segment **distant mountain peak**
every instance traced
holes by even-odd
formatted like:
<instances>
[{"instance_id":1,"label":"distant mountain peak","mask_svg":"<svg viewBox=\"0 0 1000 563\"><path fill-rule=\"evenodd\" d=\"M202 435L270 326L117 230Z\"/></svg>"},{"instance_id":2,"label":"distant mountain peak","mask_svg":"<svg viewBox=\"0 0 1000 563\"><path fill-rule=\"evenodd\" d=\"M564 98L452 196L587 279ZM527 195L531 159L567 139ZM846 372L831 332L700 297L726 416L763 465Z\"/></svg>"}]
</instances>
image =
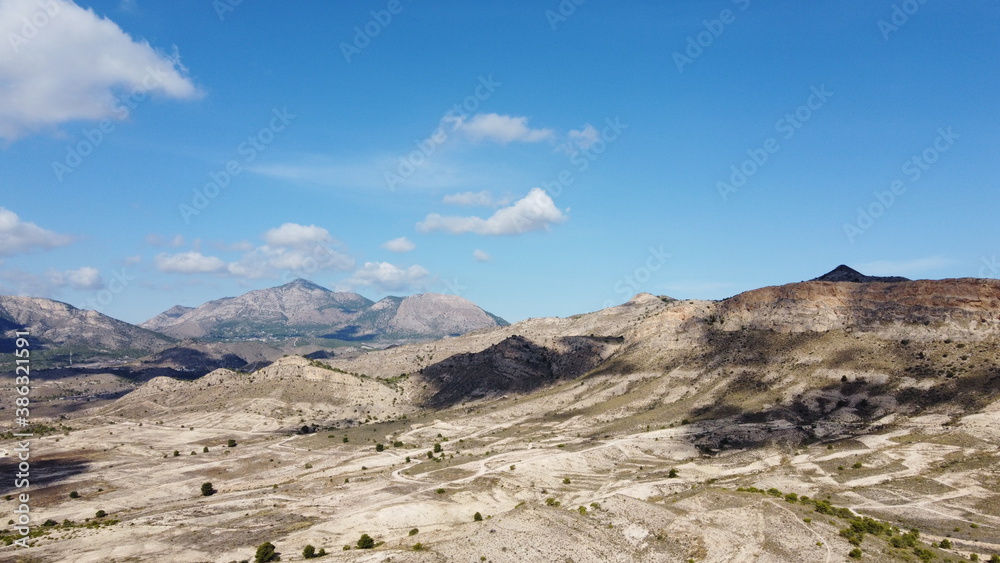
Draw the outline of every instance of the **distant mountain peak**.
<instances>
[{"instance_id":1,"label":"distant mountain peak","mask_svg":"<svg viewBox=\"0 0 1000 563\"><path fill-rule=\"evenodd\" d=\"M887 283L911 281L907 278L899 276L871 276L865 275L845 265L841 264L831 271L809 281L843 282L860 283L880 282Z\"/></svg>"},{"instance_id":2,"label":"distant mountain peak","mask_svg":"<svg viewBox=\"0 0 1000 563\"><path fill-rule=\"evenodd\" d=\"M292 281L280 286L279 289L293 289L297 288L301 289L314 290L330 291L329 289L308 280L301 278L297 278Z\"/></svg>"}]
</instances>

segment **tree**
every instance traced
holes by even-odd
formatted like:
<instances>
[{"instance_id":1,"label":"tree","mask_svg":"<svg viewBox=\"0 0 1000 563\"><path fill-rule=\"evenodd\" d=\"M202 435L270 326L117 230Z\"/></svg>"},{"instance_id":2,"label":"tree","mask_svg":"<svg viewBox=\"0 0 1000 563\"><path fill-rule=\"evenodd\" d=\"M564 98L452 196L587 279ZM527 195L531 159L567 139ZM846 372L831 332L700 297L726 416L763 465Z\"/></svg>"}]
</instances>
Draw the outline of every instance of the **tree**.
<instances>
[{"instance_id":1,"label":"tree","mask_svg":"<svg viewBox=\"0 0 1000 563\"><path fill-rule=\"evenodd\" d=\"M671 468L668 474L668 478L677 478L678 476L678 470Z\"/></svg>"},{"instance_id":2,"label":"tree","mask_svg":"<svg viewBox=\"0 0 1000 563\"><path fill-rule=\"evenodd\" d=\"M375 449L377 452L381 452L384 451L384 445L380 443L377 443Z\"/></svg>"},{"instance_id":3,"label":"tree","mask_svg":"<svg viewBox=\"0 0 1000 563\"><path fill-rule=\"evenodd\" d=\"M302 554L304 559L310 559L316 557L316 551L315 547L308 543L304 548Z\"/></svg>"},{"instance_id":4,"label":"tree","mask_svg":"<svg viewBox=\"0 0 1000 563\"><path fill-rule=\"evenodd\" d=\"M71 492L69 495L70 498L75 499L79 498L80 496L81 495L77 492L79 491L71 491Z\"/></svg>"},{"instance_id":5,"label":"tree","mask_svg":"<svg viewBox=\"0 0 1000 563\"><path fill-rule=\"evenodd\" d=\"M433 448L433 452L436 453L441 453L442 451L442 447L440 443L435 443Z\"/></svg>"},{"instance_id":6,"label":"tree","mask_svg":"<svg viewBox=\"0 0 1000 563\"><path fill-rule=\"evenodd\" d=\"M848 554L848 556L852 558L859 559L862 557L862 551L857 548L853 548Z\"/></svg>"},{"instance_id":7,"label":"tree","mask_svg":"<svg viewBox=\"0 0 1000 563\"><path fill-rule=\"evenodd\" d=\"M202 496L210 496L217 492L213 487L212 482L206 482L201 485L201 492Z\"/></svg>"},{"instance_id":8,"label":"tree","mask_svg":"<svg viewBox=\"0 0 1000 563\"><path fill-rule=\"evenodd\" d=\"M227 440L227 447L231 448L236 447L237 443L235 439L231 438Z\"/></svg>"},{"instance_id":9,"label":"tree","mask_svg":"<svg viewBox=\"0 0 1000 563\"><path fill-rule=\"evenodd\" d=\"M374 548L375 544L375 540L367 534L363 534L360 538L357 543L357 547L360 549L370 549Z\"/></svg>"},{"instance_id":10,"label":"tree","mask_svg":"<svg viewBox=\"0 0 1000 563\"><path fill-rule=\"evenodd\" d=\"M258 546L255 556L255 563L265 563L275 561L280 561L280 557L276 551L274 545L270 542L266 542Z\"/></svg>"},{"instance_id":11,"label":"tree","mask_svg":"<svg viewBox=\"0 0 1000 563\"><path fill-rule=\"evenodd\" d=\"M102 518L106 516L106 512L103 510L98 510L96 513L96 517L98 518Z\"/></svg>"},{"instance_id":12,"label":"tree","mask_svg":"<svg viewBox=\"0 0 1000 563\"><path fill-rule=\"evenodd\" d=\"M307 425L303 425L300 429L300 433L303 434L308 434L311 432L311 428Z\"/></svg>"},{"instance_id":13,"label":"tree","mask_svg":"<svg viewBox=\"0 0 1000 563\"><path fill-rule=\"evenodd\" d=\"M206 446L204 446L203 449L203 453L207 453L209 452L209 448Z\"/></svg>"},{"instance_id":14,"label":"tree","mask_svg":"<svg viewBox=\"0 0 1000 563\"><path fill-rule=\"evenodd\" d=\"M473 521L479 522L483 520L483 518L480 512L477 511L474 515L473 519L475 520Z\"/></svg>"}]
</instances>

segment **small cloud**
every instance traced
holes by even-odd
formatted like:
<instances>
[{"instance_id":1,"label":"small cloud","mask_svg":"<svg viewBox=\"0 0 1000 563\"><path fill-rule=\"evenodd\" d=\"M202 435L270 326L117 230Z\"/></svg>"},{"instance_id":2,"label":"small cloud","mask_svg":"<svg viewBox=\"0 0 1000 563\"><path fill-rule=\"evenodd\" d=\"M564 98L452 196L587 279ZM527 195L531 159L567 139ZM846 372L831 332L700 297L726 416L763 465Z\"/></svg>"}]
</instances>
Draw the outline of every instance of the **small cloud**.
<instances>
[{"instance_id":1,"label":"small cloud","mask_svg":"<svg viewBox=\"0 0 1000 563\"><path fill-rule=\"evenodd\" d=\"M414 265L407 267L401 267L385 262L367 262L350 277L341 284L348 288L373 287L383 292L394 291L409 291L420 287L428 280L430 273L420 265Z\"/></svg>"},{"instance_id":2,"label":"small cloud","mask_svg":"<svg viewBox=\"0 0 1000 563\"><path fill-rule=\"evenodd\" d=\"M467 120L459 121L456 128L471 140L476 142L489 141L504 144L514 142L533 143L552 139L555 135L551 129L532 129L527 124L528 118L491 113L489 114L477 114Z\"/></svg>"},{"instance_id":3,"label":"small cloud","mask_svg":"<svg viewBox=\"0 0 1000 563\"><path fill-rule=\"evenodd\" d=\"M18 215L4 207L0 207L0 257L49 249L70 244L73 240L68 236L59 234L41 227L32 222L21 220Z\"/></svg>"},{"instance_id":4,"label":"small cloud","mask_svg":"<svg viewBox=\"0 0 1000 563\"><path fill-rule=\"evenodd\" d=\"M83 267L73 270L67 270L62 272L56 271L50 271L48 274L48 280L53 288L60 288L67 287L79 290L95 290L103 288L104 284L98 269L91 267Z\"/></svg>"},{"instance_id":5,"label":"small cloud","mask_svg":"<svg viewBox=\"0 0 1000 563\"><path fill-rule=\"evenodd\" d=\"M266 243L271 246L280 247L300 247L319 244L325 244L333 242L333 238L326 229L313 225L306 226L293 223L285 223L279 227L266 231L263 236Z\"/></svg>"},{"instance_id":6,"label":"small cloud","mask_svg":"<svg viewBox=\"0 0 1000 563\"><path fill-rule=\"evenodd\" d=\"M491 256L487 253L479 249L475 249L473 253L473 259L478 262L487 262L491 260Z\"/></svg>"},{"instance_id":7,"label":"small cloud","mask_svg":"<svg viewBox=\"0 0 1000 563\"><path fill-rule=\"evenodd\" d=\"M226 264L219 257L207 256L195 251L189 251L175 254L162 253L157 255L154 260L157 269L162 272L186 274L205 273L220 273L226 271Z\"/></svg>"},{"instance_id":8,"label":"small cloud","mask_svg":"<svg viewBox=\"0 0 1000 563\"><path fill-rule=\"evenodd\" d=\"M121 100L138 93L157 94L176 99L193 99L202 95L187 76L187 70L180 62L178 53L168 55L154 49L145 41L135 41L114 22L66 0L6 0L0 3L0 34L13 52L0 57L0 133L0 138L14 140L29 134L79 120L128 119L130 109ZM24 21L44 22L30 38L21 34Z\"/></svg>"},{"instance_id":9,"label":"small cloud","mask_svg":"<svg viewBox=\"0 0 1000 563\"><path fill-rule=\"evenodd\" d=\"M435 231L443 231L453 234L458 234L470 232L483 235L509 235L549 229L551 225L567 221L567 216L554 203L550 196L540 188L533 188L527 195L510 206L499 209L493 215L486 219L476 216L443 216L439 214L430 214L421 222L416 225L418 231L424 233Z\"/></svg>"},{"instance_id":10,"label":"small cloud","mask_svg":"<svg viewBox=\"0 0 1000 563\"><path fill-rule=\"evenodd\" d=\"M493 198L491 192L487 190L477 192L464 192L446 195L442 201L445 204L465 206L497 207L509 204L512 198L508 196L498 200Z\"/></svg>"},{"instance_id":11,"label":"small cloud","mask_svg":"<svg viewBox=\"0 0 1000 563\"><path fill-rule=\"evenodd\" d=\"M581 150L585 150L593 146L600 137L600 133L595 127L588 123L580 130L570 130L567 135L568 142L562 147L566 152L573 154Z\"/></svg>"},{"instance_id":12,"label":"small cloud","mask_svg":"<svg viewBox=\"0 0 1000 563\"><path fill-rule=\"evenodd\" d=\"M142 255L135 255L124 258L124 263L127 265L133 265L141 263L142 259Z\"/></svg>"},{"instance_id":13,"label":"small cloud","mask_svg":"<svg viewBox=\"0 0 1000 563\"><path fill-rule=\"evenodd\" d=\"M391 252L398 253L404 253L409 252L416 248L416 245L406 237L399 237L388 241L382 244L381 247Z\"/></svg>"},{"instance_id":14,"label":"small cloud","mask_svg":"<svg viewBox=\"0 0 1000 563\"><path fill-rule=\"evenodd\" d=\"M179 234L175 235L171 241L170 246L176 248L184 245L184 236Z\"/></svg>"}]
</instances>

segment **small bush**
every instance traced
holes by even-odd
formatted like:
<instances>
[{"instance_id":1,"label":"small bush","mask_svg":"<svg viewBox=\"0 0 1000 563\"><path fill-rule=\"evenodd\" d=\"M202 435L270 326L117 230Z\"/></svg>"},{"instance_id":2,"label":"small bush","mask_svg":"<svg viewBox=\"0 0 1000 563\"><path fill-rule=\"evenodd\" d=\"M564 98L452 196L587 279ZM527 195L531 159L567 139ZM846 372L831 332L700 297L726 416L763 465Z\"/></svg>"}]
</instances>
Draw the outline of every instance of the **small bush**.
<instances>
[{"instance_id":1,"label":"small bush","mask_svg":"<svg viewBox=\"0 0 1000 563\"><path fill-rule=\"evenodd\" d=\"M384 450L384 445L380 443L377 443L375 449L378 452L383 452Z\"/></svg>"},{"instance_id":2,"label":"small bush","mask_svg":"<svg viewBox=\"0 0 1000 563\"><path fill-rule=\"evenodd\" d=\"M358 549L371 549L375 547L375 543L374 539L367 534L363 534L358 541L357 544Z\"/></svg>"},{"instance_id":3,"label":"small bush","mask_svg":"<svg viewBox=\"0 0 1000 563\"><path fill-rule=\"evenodd\" d=\"M863 465L861 462L857 462L852 465L853 470L854 469L860 469L864 466Z\"/></svg>"},{"instance_id":4,"label":"small bush","mask_svg":"<svg viewBox=\"0 0 1000 563\"><path fill-rule=\"evenodd\" d=\"M413 545L413 550L416 551L422 551L424 548L423 544L419 542Z\"/></svg>"},{"instance_id":5,"label":"small bush","mask_svg":"<svg viewBox=\"0 0 1000 563\"><path fill-rule=\"evenodd\" d=\"M304 548L302 554L304 559L309 559L314 558L317 556L315 547L308 543Z\"/></svg>"},{"instance_id":6,"label":"small bush","mask_svg":"<svg viewBox=\"0 0 1000 563\"><path fill-rule=\"evenodd\" d=\"M180 456L180 454L178 450L174 450L173 452L173 456L176 457Z\"/></svg>"},{"instance_id":7,"label":"small bush","mask_svg":"<svg viewBox=\"0 0 1000 563\"><path fill-rule=\"evenodd\" d=\"M201 492L202 496L210 496L218 492L214 488L211 482L206 482L201 485Z\"/></svg>"},{"instance_id":8,"label":"small bush","mask_svg":"<svg viewBox=\"0 0 1000 563\"><path fill-rule=\"evenodd\" d=\"M862 556L862 551L858 548L853 548L848 554L849 557L856 559L860 559Z\"/></svg>"},{"instance_id":9,"label":"small bush","mask_svg":"<svg viewBox=\"0 0 1000 563\"><path fill-rule=\"evenodd\" d=\"M98 510L96 513L96 517L98 518L102 518L106 516L107 515L105 511L103 510Z\"/></svg>"},{"instance_id":10,"label":"small bush","mask_svg":"<svg viewBox=\"0 0 1000 563\"><path fill-rule=\"evenodd\" d=\"M277 554L275 546L270 542L266 542L259 545L255 554L255 563L265 563L273 561L280 561L280 556Z\"/></svg>"},{"instance_id":11,"label":"small bush","mask_svg":"<svg viewBox=\"0 0 1000 563\"><path fill-rule=\"evenodd\" d=\"M668 478L677 478L678 476L678 472L675 468L671 468L668 474Z\"/></svg>"},{"instance_id":12,"label":"small bush","mask_svg":"<svg viewBox=\"0 0 1000 563\"><path fill-rule=\"evenodd\" d=\"M480 512L477 511L474 515L473 519L475 522L479 522L483 520L483 518Z\"/></svg>"},{"instance_id":13,"label":"small bush","mask_svg":"<svg viewBox=\"0 0 1000 563\"><path fill-rule=\"evenodd\" d=\"M417 535L419 532L420 531L416 528L414 528L409 531L408 535L411 536Z\"/></svg>"},{"instance_id":14,"label":"small bush","mask_svg":"<svg viewBox=\"0 0 1000 563\"><path fill-rule=\"evenodd\" d=\"M570 484L571 482L570 478L566 477L563 480L563 484Z\"/></svg>"},{"instance_id":15,"label":"small bush","mask_svg":"<svg viewBox=\"0 0 1000 563\"><path fill-rule=\"evenodd\" d=\"M237 446L237 443L235 439L228 439L227 442L227 447L232 448ZM265 545L267 544L262 544Z\"/></svg>"},{"instance_id":16,"label":"small bush","mask_svg":"<svg viewBox=\"0 0 1000 563\"><path fill-rule=\"evenodd\" d=\"M75 490L69 493L69 497L73 499L76 499L80 497L80 495L77 490L76 492Z\"/></svg>"},{"instance_id":17,"label":"small bush","mask_svg":"<svg viewBox=\"0 0 1000 563\"><path fill-rule=\"evenodd\" d=\"M442 452L442 448L440 443L435 443L433 448L433 452L435 453L439 453Z\"/></svg>"},{"instance_id":18,"label":"small bush","mask_svg":"<svg viewBox=\"0 0 1000 563\"><path fill-rule=\"evenodd\" d=\"M204 447L203 448L203 453L207 453L209 452L209 448L206 446Z\"/></svg>"},{"instance_id":19,"label":"small bush","mask_svg":"<svg viewBox=\"0 0 1000 563\"><path fill-rule=\"evenodd\" d=\"M436 494L445 494L446 490L443 488L439 488L435 490Z\"/></svg>"}]
</instances>

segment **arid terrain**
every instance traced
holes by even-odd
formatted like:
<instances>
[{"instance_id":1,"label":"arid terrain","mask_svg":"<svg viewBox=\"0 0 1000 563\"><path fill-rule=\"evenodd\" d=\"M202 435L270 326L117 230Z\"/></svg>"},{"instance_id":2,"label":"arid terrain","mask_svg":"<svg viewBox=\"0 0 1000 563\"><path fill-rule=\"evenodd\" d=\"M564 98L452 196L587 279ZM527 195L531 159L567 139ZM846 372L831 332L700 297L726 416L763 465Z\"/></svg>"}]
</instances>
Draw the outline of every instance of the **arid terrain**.
<instances>
[{"instance_id":1,"label":"arid terrain","mask_svg":"<svg viewBox=\"0 0 1000 563\"><path fill-rule=\"evenodd\" d=\"M544 318L343 358L316 360L290 354L252 373L221 369L190 382L158 376L138 386L109 373L35 380L34 400L62 401L68 389L89 386L111 393L91 402L78 400L44 422L32 444L33 548L1 547L0 561L130 562L135 561L212 562L252 561L258 544L273 542L283 561L301 561L306 544L325 549L324 561L361 562L691 562L987 561L1000 551L1000 281L957 279L858 283L813 281L750 291L723 301L681 301L642 293L618 307L567 318ZM4 473L13 472L12 440L4 442ZM373 549L357 549L363 533L375 540ZM206 481L216 492L202 495Z\"/></svg>"}]
</instances>

